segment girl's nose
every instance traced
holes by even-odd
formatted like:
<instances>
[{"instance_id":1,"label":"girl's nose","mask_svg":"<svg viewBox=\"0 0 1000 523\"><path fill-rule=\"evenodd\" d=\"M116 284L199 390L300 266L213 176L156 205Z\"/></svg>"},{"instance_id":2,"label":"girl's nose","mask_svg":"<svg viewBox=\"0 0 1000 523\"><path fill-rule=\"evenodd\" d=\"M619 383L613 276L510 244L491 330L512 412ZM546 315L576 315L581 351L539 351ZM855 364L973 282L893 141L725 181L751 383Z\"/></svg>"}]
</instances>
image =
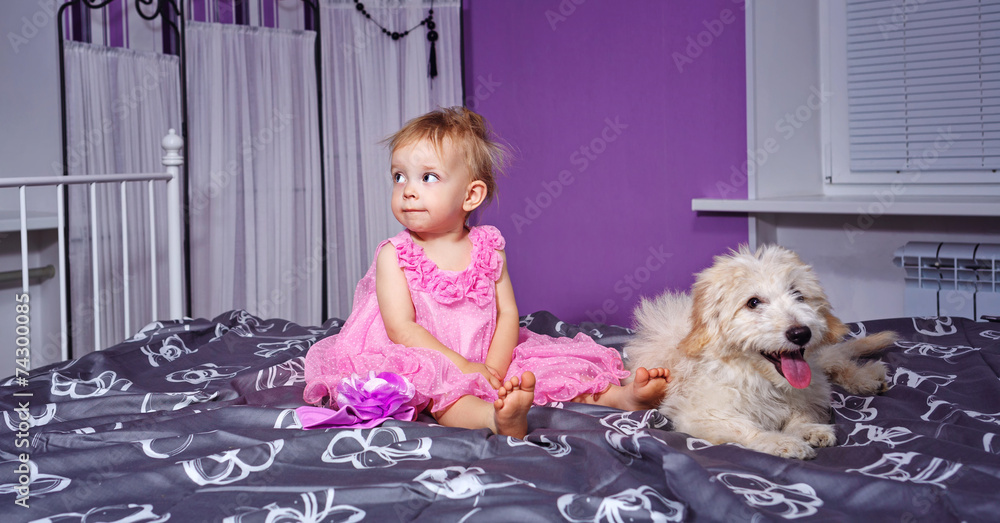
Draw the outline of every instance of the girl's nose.
<instances>
[{"instance_id":1,"label":"girl's nose","mask_svg":"<svg viewBox=\"0 0 1000 523\"><path fill-rule=\"evenodd\" d=\"M417 198L417 192L414 184L410 183L404 184L403 194L404 198Z\"/></svg>"}]
</instances>

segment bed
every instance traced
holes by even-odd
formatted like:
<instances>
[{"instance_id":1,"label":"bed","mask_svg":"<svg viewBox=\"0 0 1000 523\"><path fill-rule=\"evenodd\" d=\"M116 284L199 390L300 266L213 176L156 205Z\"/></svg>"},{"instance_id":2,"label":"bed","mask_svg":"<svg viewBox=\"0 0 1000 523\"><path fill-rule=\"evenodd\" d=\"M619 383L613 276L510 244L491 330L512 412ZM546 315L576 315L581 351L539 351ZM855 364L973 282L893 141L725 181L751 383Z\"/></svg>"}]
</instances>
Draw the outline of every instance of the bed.
<instances>
[{"instance_id":1,"label":"bed","mask_svg":"<svg viewBox=\"0 0 1000 523\"><path fill-rule=\"evenodd\" d=\"M902 339L882 356L889 366L890 390L876 397L857 397L835 388L831 398L839 445L821 450L814 461L780 459L732 445L713 445L671 430L670 421L655 411L628 412L581 404L557 404L531 409L529 434L523 441L474 430L441 427L425 416L413 422L390 420L375 428L303 430L293 410L302 404L303 358L311 343L338 332L343 321L334 318L319 326L303 326L278 319L262 319L238 309L213 318L154 322L114 347L4 380L0 392L3 419L0 453L4 521L410 521L547 521L828 520L977 521L992 519L1000 507L1000 379L1000 324L945 317L888 319L852 324L853 333L893 329ZM602 344L620 348L632 333L623 327L594 324L571 325L544 311L521 318L528 329L554 336L572 336L582 331Z\"/></svg>"},{"instance_id":2,"label":"bed","mask_svg":"<svg viewBox=\"0 0 1000 523\"><path fill-rule=\"evenodd\" d=\"M35 369L19 358L15 374L0 380L0 521L129 521L556 521L887 520L971 521L992 519L1000 508L1000 324L948 317L882 319L851 324L853 334L894 329L902 338L882 356L889 366L890 389L879 397L857 397L836 388L830 396L839 445L819 450L817 459L797 462L730 445L714 445L671 430L671 421L653 410L631 412L574 403L533 408L529 414L529 434L522 441L477 430L442 427L424 414L415 421L389 420L377 427L304 430L295 409L303 405L303 358L313 342L339 332L343 318L310 327L234 309L212 318L182 318L178 259L173 259L170 271L170 320L152 321L108 348ZM553 337L587 335L604 345L621 349L632 334L627 328L596 323L571 324L543 311L522 317L522 326ZM181 139L170 133L163 141L165 173L91 177L85 182L124 183L135 180L166 181L170 208L177 208ZM4 180L6 186L21 186L21 251L28 250L24 186L41 184L40 179ZM179 217L173 213L166 241L175 246L180 242ZM30 286L26 255L22 255L21 276L24 296ZM18 336L7 358L29 353ZM51 183L81 183L76 177L61 177ZM66 292L59 297L65 326Z\"/></svg>"}]
</instances>

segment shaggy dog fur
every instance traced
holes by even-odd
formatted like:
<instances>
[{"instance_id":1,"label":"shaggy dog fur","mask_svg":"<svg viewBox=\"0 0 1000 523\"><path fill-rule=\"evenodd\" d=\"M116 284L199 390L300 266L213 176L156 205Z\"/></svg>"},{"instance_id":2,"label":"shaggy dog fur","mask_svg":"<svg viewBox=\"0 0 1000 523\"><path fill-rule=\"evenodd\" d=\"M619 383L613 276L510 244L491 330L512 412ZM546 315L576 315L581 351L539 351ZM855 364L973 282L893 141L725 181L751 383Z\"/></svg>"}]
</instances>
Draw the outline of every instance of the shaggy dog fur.
<instances>
[{"instance_id":1,"label":"shaggy dog fur","mask_svg":"<svg viewBox=\"0 0 1000 523\"><path fill-rule=\"evenodd\" d=\"M698 274L691 294L666 293L653 300L644 299L635 311L636 333L625 349L630 369L661 367L669 368L671 380L660 410L673 421L674 429L716 444L730 442L778 456L804 459L815 458L815 448L835 445L836 437L830 414L830 380L854 394L873 394L886 389L884 364L880 361L856 362L853 358L874 353L896 340L896 334L888 331L844 341L849 329L835 317L815 274L795 253L778 246L764 246L753 252L743 245L738 252L716 257L714 265Z\"/></svg>"}]
</instances>

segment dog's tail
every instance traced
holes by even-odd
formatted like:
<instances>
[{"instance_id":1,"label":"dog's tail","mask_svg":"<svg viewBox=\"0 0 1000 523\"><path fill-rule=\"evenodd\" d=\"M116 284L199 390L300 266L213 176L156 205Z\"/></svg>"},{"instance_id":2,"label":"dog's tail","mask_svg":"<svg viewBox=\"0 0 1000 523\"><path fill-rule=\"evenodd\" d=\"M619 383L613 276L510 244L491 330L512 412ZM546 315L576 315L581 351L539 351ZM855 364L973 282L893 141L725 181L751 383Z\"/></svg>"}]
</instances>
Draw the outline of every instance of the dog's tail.
<instances>
[{"instance_id":1,"label":"dog's tail","mask_svg":"<svg viewBox=\"0 0 1000 523\"><path fill-rule=\"evenodd\" d=\"M879 361L858 362L856 358L875 355L898 340L898 335L891 331L884 331L875 334L848 339L840 343L825 347L818 353L818 362L833 383L840 385L850 392L856 394L874 394L885 390L885 365Z\"/></svg>"},{"instance_id":2,"label":"dog's tail","mask_svg":"<svg viewBox=\"0 0 1000 523\"><path fill-rule=\"evenodd\" d=\"M844 355L851 358L856 358L876 355L889 346L893 345L898 339L898 334L892 331L883 331L877 333L865 336L850 338L835 346Z\"/></svg>"},{"instance_id":3,"label":"dog's tail","mask_svg":"<svg viewBox=\"0 0 1000 523\"><path fill-rule=\"evenodd\" d=\"M634 313L634 323L635 334L626 345L625 352L630 370L641 366L649 368L670 365L667 360L682 339L687 335L691 328L691 297L685 293L668 292L652 299L642 298Z\"/></svg>"}]
</instances>

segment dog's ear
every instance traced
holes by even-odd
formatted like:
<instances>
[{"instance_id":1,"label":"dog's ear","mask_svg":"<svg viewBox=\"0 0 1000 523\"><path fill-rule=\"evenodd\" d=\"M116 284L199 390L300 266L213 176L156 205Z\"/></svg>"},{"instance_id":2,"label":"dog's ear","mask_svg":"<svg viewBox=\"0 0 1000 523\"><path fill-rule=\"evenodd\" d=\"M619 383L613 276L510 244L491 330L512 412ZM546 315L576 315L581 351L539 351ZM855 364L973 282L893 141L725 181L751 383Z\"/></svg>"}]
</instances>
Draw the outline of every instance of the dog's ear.
<instances>
[{"instance_id":1,"label":"dog's ear","mask_svg":"<svg viewBox=\"0 0 1000 523\"><path fill-rule=\"evenodd\" d=\"M825 344L833 344L840 343L846 335L850 332L846 325L837 317L833 315L828 304L823 308L822 312L827 324L827 332L823 340Z\"/></svg>"},{"instance_id":2,"label":"dog's ear","mask_svg":"<svg viewBox=\"0 0 1000 523\"><path fill-rule=\"evenodd\" d=\"M695 357L702 352L704 348L710 341L712 337L710 331L705 315L706 310L705 295L697 281L692 290L691 329L687 335L679 342L678 347L680 351L690 357Z\"/></svg>"}]
</instances>

